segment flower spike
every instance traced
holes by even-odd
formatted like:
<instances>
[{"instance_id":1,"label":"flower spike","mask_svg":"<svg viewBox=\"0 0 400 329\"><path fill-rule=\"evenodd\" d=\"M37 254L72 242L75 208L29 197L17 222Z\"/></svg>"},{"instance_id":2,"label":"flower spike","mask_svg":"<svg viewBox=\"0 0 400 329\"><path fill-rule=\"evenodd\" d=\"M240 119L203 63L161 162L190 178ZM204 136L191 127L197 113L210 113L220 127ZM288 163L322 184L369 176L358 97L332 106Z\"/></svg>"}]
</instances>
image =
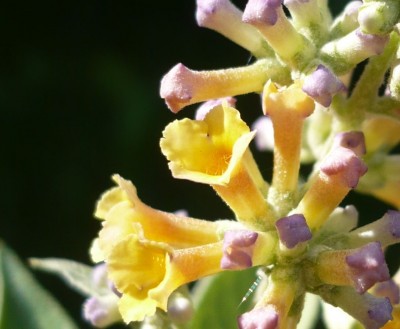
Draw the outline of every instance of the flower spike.
<instances>
[{"instance_id":1,"label":"flower spike","mask_svg":"<svg viewBox=\"0 0 400 329\"><path fill-rule=\"evenodd\" d=\"M201 299L217 295L206 291L221 283L234 285L218 295L229 299L231 292L247 283L247 275L258 276L242 300L252 295L252 305L237 303L244 308L237 320L239 329L291 329L314 326L308 316L301 318L303 309L313 311L320 298L347 313L349 319L342 323L326 319L328 329L348 329L359 325L369 329L400 329L400 270L391 279L384 255L385 248L400 242L400 211L390 210L377 220L357 228L359 213L354 205L340 205L352 189L368 193L400 209L400 155L396 154L400 136L400 39L399 34L400 0L352 0L336 20L332 19L327 0L248 0L243 11L235 6L232 0L196 0L196 18L198 25L217 31L249 51L251 57L245 66L215 70L192 70L181 64L176 65L161 79L160 94L172 112L176 113L187 106L200 103L194 119L182 118L167 124L159 143L173 177L210 185L233 212L233 219L208 221L189 217L187 213L170 213L151 208L141 201L133 184L117 175L112 177L118 185L104 193L98 202L95 214L101 221L101 229L91 248L92 261L102 264L94 270L83 267L78 270L89 272L85 280L99 287L90 291L83 311L88 321L101 326L120 320L148 329L191 326L203 327L202 314L193 316L194 308L190 298L200 305L195 311L204 312ZM254 92L261 94L263 117L256 121L252 131L235 108L235 96ZM273 151L273 162L270 184L266 182L253 156L250 145L254 138L258 147ZM199 289L188 289L187 284L213 274L221 275L215 280L204 280ZM308 177L303 175L302 163L310 165L311 172ZM352 72L366 64L361 75ZM42 268L52 269L54 260ZM308 296L317 295L311 305ZM77 274L75 269L63 276ZM209 322L213 328L219 324Z\"/></svg>"}]
</instances>

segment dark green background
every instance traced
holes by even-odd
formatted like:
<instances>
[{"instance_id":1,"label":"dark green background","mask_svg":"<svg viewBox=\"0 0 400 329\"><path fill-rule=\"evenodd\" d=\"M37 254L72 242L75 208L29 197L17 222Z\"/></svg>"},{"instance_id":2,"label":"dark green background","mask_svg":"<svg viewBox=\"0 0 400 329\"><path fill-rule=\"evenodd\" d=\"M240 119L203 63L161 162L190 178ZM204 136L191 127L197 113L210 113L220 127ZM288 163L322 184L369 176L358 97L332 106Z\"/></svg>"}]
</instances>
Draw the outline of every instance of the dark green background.
<instances>
[{"instance_id":1,"label":"dark green background","mask_svg":"<svg viewBox=\"0 0 400 329\"><path fill-rule=\"evenodd\" d=\"M185 208L195 217L211 219L231 217L231 213L208 186L173 179L158 145L162 130L169 121L186 116L193 117L193 107L186 109L179 115L171 114L159 97L159 80L178 61L194 69L212 69L245 65L250 57L248 53L216 33L195 26L195 0L159 1L92 1L2 2L0 10L0 236L24 259L31 257L61 257L89 263L88 248L100 225L92 216L95 203L99 195L112 185L110 175L118 173L134 182L142 199L153 207L169 211ZM68 309L83 329L85 325L80 319L81 298L67 288L57 279L45 274L36 274L40 280ZM240 96L237 105L243 117L249 124L261 113L258 95ZM364 213L367 221L383 214L382 205L370 199L360 199L366 201ZM270 177L271 157L267 154L258 154L257 159L266 178ZM330 1L341 9L346 1ZM237 1L238 6L243 7L246 1ZM361 202L353 197L349 202Z\"/></svg>"}]
</instances>

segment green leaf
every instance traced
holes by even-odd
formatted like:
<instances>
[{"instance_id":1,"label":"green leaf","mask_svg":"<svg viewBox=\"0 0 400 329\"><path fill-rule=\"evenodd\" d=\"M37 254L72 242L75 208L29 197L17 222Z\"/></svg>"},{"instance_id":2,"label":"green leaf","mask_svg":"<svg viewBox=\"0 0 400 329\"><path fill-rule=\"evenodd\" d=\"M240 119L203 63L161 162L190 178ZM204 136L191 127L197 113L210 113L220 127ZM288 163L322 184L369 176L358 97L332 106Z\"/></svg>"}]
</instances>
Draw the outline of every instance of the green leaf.
<instances>
[{"instance_id":1,"label":"green leaf","mask_svg":"<svg viewBox=\"0 0 400 329\"><path fill-rule=\"evenodd\" d=\"M193 300L196 311L194 318L189 328L194 329L202 329L207 328L218 329L237 328L237 316L247 311L248 300L241 305L241 301L256 279L255 268L244 271L226 271L213 276L208 277L198 282L193 290Z\"/></svg>"},{"instance_id":2,"label":"green leaf","mask_svg":"<svg viewBox=\"0 0 400 329\"><path fill-rule=\"evenodd\" d=\"M30 265L35 269L58 275L60 277L73 289L87 297L92 296L100 297L111 293L110 289L107 284L106 275L101 282L94 282L93 277L93 267L71 260L55 258L46 258L44 259L30 258Z\"/></svg>"},{"instance_id":3,"label":"green leaf","mask_svg":"<svg viewBox=\"0 0 400 329\"><path fill-rule=\"evenodd\" d=\"M57 301L45 290L39 285L28 270L22 263L11 249L7 248L4 243L0 240L0 329L15 329L19 328L40 329L76 329L78 328Z\"/></svg>"}]
</instances>

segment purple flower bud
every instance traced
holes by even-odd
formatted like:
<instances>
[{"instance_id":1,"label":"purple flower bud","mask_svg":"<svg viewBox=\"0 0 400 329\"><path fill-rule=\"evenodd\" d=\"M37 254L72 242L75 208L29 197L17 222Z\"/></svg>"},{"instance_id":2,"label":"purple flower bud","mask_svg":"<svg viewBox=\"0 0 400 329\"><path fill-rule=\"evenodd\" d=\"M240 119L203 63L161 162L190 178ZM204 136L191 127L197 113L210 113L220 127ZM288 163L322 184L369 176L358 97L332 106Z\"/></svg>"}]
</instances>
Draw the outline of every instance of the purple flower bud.
<instances>
[{"instance_id":1,"label":"purple flower bud","mask_svg":"<svg viewBox=\"0 0 400 329\"><path fill-rule=\"evenodd\" d=\"M294 248L298 244L309 240L313 237L310 230L303 215L301 214L295 214L279 219L275 224L280 240L286 247L290 249Z\"/></svg>"},{"instance_id":2,"label":"purple flower bud","mask_svg":"<svg viewBox=\"0 0 400 329\"><path fill-rule=\"evenodd\" d=\"M94 326L101 328L106 327L116 322L121 321L121 317L118 311L117 303L118 299L114 296L109 297L97 298L99 297L91 297L86 300L83 306L83 317L88 321Z\"/></svg>"},{"instance_id":3,"label":"purple flower bud","mask_svg":"<svg viewBox=\"0 0 400 329\"><path fill-rule=\"evenodd\" d=\"M196 20L199 26L207 26L207 22L214 16L216 12L227 5L227 3L232 4L228 1L226 0L197 0L196 3Z\"/></svg>"},{"instance_id":4,"label":"purple flower bud","mask_svg":"<svg viewBox=\"0 0 400 329\"><path fill-rule=\"evenodd\" d=\"M354 188L358 185L359 178L367 172L367 166L363 162L356 154L355 152L347 148L342 147L338 147L333 150L323 161L320 168L321 172L329 176L340 175L342 183L343 184L350 188Z\"/></svg>"},{"instance_id":5,"label":"purple flower bud","mask_svg":"<svg viewBox=\"0 0 400 329\"><path fill-rule=\"evenodd\" d=\"M249 0L246 6L243 14L242 19L246 23L254 25L269 25L271 26L276 24L278 17L278 10L282 4L282 0Z\"/></svg>"},{"instance_id":6,"label":"purple flower bud","mask_svg":"<svg viewBox=\"0 0 400 329\"><path fill-rule=\"evenodd\" d=\"M372 54L378 55L382 53L389 39L389 35L383 35L367 34L363 33L360 29L357 29L355 33L356 36L359 40L363 48L367 50Z\"/></svg>"},{"instance_id":7,"label":"purple flower bud","mask_svg":"<svg viewBox=\"0 0 400 329\"><path fill-rule=\"evenodd\" d=\"M371 322L365 324L367 329L378 329L382 327L385 323L392 319L392 314L393 308L390 302L389 298L380 298L376 299L376 303L371 304L367 312L369 318Z\"/></svg>"},{"instance_id":8,"label":"purple flower bud","mask_svg":"<svg viewBox=\"0 0 400 329\"><path fill-rule=\"evenodd\" d=\"M361 156L365 154L366 152L365 140L364 135L361 131L347 131L349 132L344 132L336 134L333 147L340 147L338 146L344 147L353 151L357 156Z\"/></svg>"},{"instance_id":9,"label":"purple flower bud","mask_svg":"<svg viewBox=\"0 0 400 329\"><path fill-rule=\"evenodd\" d=\"M224 97L226 98L215 99L207 101L200 105L197 109L195 115L195 119L198 120L204 120L205 116L214 108L220 105L225 102L229 105L229 106L234 107L236 103L236 99L232 97Z\"/></svg>"},{"instance_id":10,"label":"purple flower bud","mask_svg":"<svg viewBox=\"0 0 400 329\"><path fill-rule=\"evenodd\" d=\"M357 249L346 257L346 262L350 269L352 278L355 284L355 288L358 293L363 293L373 286L377 282L381 282L389 280L390 276L388 268L384 258L384 255L379 242L372 242L363 247Z\"/></svg>"},{"instance_id":11,"label":"purple flower bud","mask_svg":"<svg viewBox=\"0 0 400 329\"><path fill-rule=\"evenodd\" d=\"M376 296L389 298L392 304L398 304L400 301L400 291L399 286L393 281L395 280L390 279L390 280L382 282L377 283L374 287L373 290L373 294Z\"/></svg>"},{"instance_id":12,"label":"purple flower bud","mask_svg":"<svg viewBox=\"0 0 400 329\"><path fill-rule=\"evenodd\" d=\"M311 97L317 102L326 107L330 105L332 101L332 97L337 93L342 91L346 91L346 87L332 72L323 65L319 65L315 71L310 75L305 78L304 83L302 89L306 93Z\"/></svg>"},{"instance_id":13,"label":"purple flower bud","mask_svg":"<svg viewBox=\"0 0 400 329\"><path fill-rule=\"evenodd\" d=\"M194 72L190 70L182 64L180 63L176 65L162 78L160 92L160 96L165 99L168 106L172 111L176 113L181 109L183 104L189 103L193 96L192 86L196 78Z\"/></svg>"},{"instance_id":14,"label":"purple flower bud","mask_svg":"<svg viewBox=\"0 0 400 329\"><path fill-rule=\"evenodd\" d=\"M252 130L256 130L257 132L254 140L256 144L257 149L261 151L273 150L274 146L274 134L272 121L270 117L266 116L261 116L254 122L252 126Z\"/></svg>"},{"instance_id":15,"label":"purple flower bud","mask_svg":"<svg viewBox=\"0 0 400 329\"><path fill-rule=\"evenodd\" d=\"M254 245L258 237L258 233L253 231L245 230L230 230L225 232L223 246L223 256L221 260L221 268L235 270L248 268L252 266L252 257Z\"/></svg>"},{"instance_id":16,"label":"purple flower bud","mask_svg":"<svg viewBox=\"0 0 400 329\"><path fill-rule=\"evenodd\" d=\"M209 27L215 25L214 19L221 19L224 15L235 15L240 16L241 12L228 0L197 0L196 15L196 20L199 26L204 27Z\"/></svg>"},{"instance_id":17,"label":"purple flower bud","mask_svg":"<svg viewBox=\"0 0 400 329\"><path fill-rule=\"evenodd\" d=\"M271 307L259 307L261 308L256 308L239 316L238 319L238 325L239 329L278 329L278 323L279 317L276 311Z\"/></svg>"}]
</instances>

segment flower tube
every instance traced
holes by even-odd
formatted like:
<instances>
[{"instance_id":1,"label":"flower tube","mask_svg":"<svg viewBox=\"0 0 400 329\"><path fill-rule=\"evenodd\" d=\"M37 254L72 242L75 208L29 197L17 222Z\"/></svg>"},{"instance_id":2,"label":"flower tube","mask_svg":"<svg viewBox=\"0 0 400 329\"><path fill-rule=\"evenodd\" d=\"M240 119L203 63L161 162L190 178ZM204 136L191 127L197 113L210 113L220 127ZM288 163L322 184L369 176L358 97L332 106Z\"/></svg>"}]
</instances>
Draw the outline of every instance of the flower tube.
<instances>
[{"instance_id":1,"label":"flower tube","mask_svg":"<svg viewBox=\"0 0 400 329\"><path fill-rule=\"evenodd\" d=\"M198 71L190 70L182 64L175 65L162 79L160 89L160 94L165 100L169 108L175 113L179 112L183 107L193 104L211 99L220 98L256 92L260 92L268 78L276 78L280 81L287 79L288 75L286 70L276 59L261 59L254 63L247 66L220 70L206 71Z\"/></svg>"},{"instance_id":2,"label":"flower tube","mask_svg":"<svg viewBox=\"0 0 400 329\"><path fill-rule=\"evenodd\" d=\"M203 120L199 121L186 119L175 121L165 128L160 144L162 151L169 161L169 167L174 177L212 185L214 189L233 211L238 220L248 224L250 228L257 230L263 230L267 227L272 225L272 212L265 200L268 185L263 179L253 158L248 146L254 135L240 118L239 113L233 108L222 105L211 110Z\"/></svg>"},{"instance_id":3,"label":"flower tube","mask_svg":"<svg viewBox=\"0 0 400 329\"><path fill-rule=\"evenodd\" d=\"M342 142L336 141L332 150L325 159L321 163L319 173L311 180L310 185L296 209L291 213L300 213L304 215L308 224L311 229L317 229L327 220L329 215L339 204L352 188L356 187L360 177L366 173L367 168L358 154L366 147L361 147L359 141L346 141L344 145L348 147L342 146ZM351 138L359 139L361 135L348 132L338 136L339 139L347 138L350 134Z\"/></svg>"},{"instance_id":4,"label":"flower tube","mask_svg":"<svg viewBox=\"0 0 400 329\"><path fill-rule=\"evenodd\" d=\"M286 205L279 210L279 215L283 216L287 214L287 210L293 207L297 190L298 179L300 164L301 136L305 118L313 112L314 108L314 101L305 93L301 89L299 85L294 84L287 88L279 89L269 80L264 88L263 97L263 108L264 114L270 117L273 125L274 137L274 166L271 190L269 197L272 203ZM273 200L280 197L279 201Z\"/></svg>"},{"instance_id":5,"label":"flower tube","mask_svg":"<svg viewBox=\"0 0 400 329\"><path fill-rule=\"evenodd\" d=\"M199 26L208 28L216 31L252 53L257 57L262 57L270 55L272 52L268 45L257 29L252 26L242 22L242 12L228 0L197 0L196 16L196 20Z\"/></svg>"}]
</instances>

